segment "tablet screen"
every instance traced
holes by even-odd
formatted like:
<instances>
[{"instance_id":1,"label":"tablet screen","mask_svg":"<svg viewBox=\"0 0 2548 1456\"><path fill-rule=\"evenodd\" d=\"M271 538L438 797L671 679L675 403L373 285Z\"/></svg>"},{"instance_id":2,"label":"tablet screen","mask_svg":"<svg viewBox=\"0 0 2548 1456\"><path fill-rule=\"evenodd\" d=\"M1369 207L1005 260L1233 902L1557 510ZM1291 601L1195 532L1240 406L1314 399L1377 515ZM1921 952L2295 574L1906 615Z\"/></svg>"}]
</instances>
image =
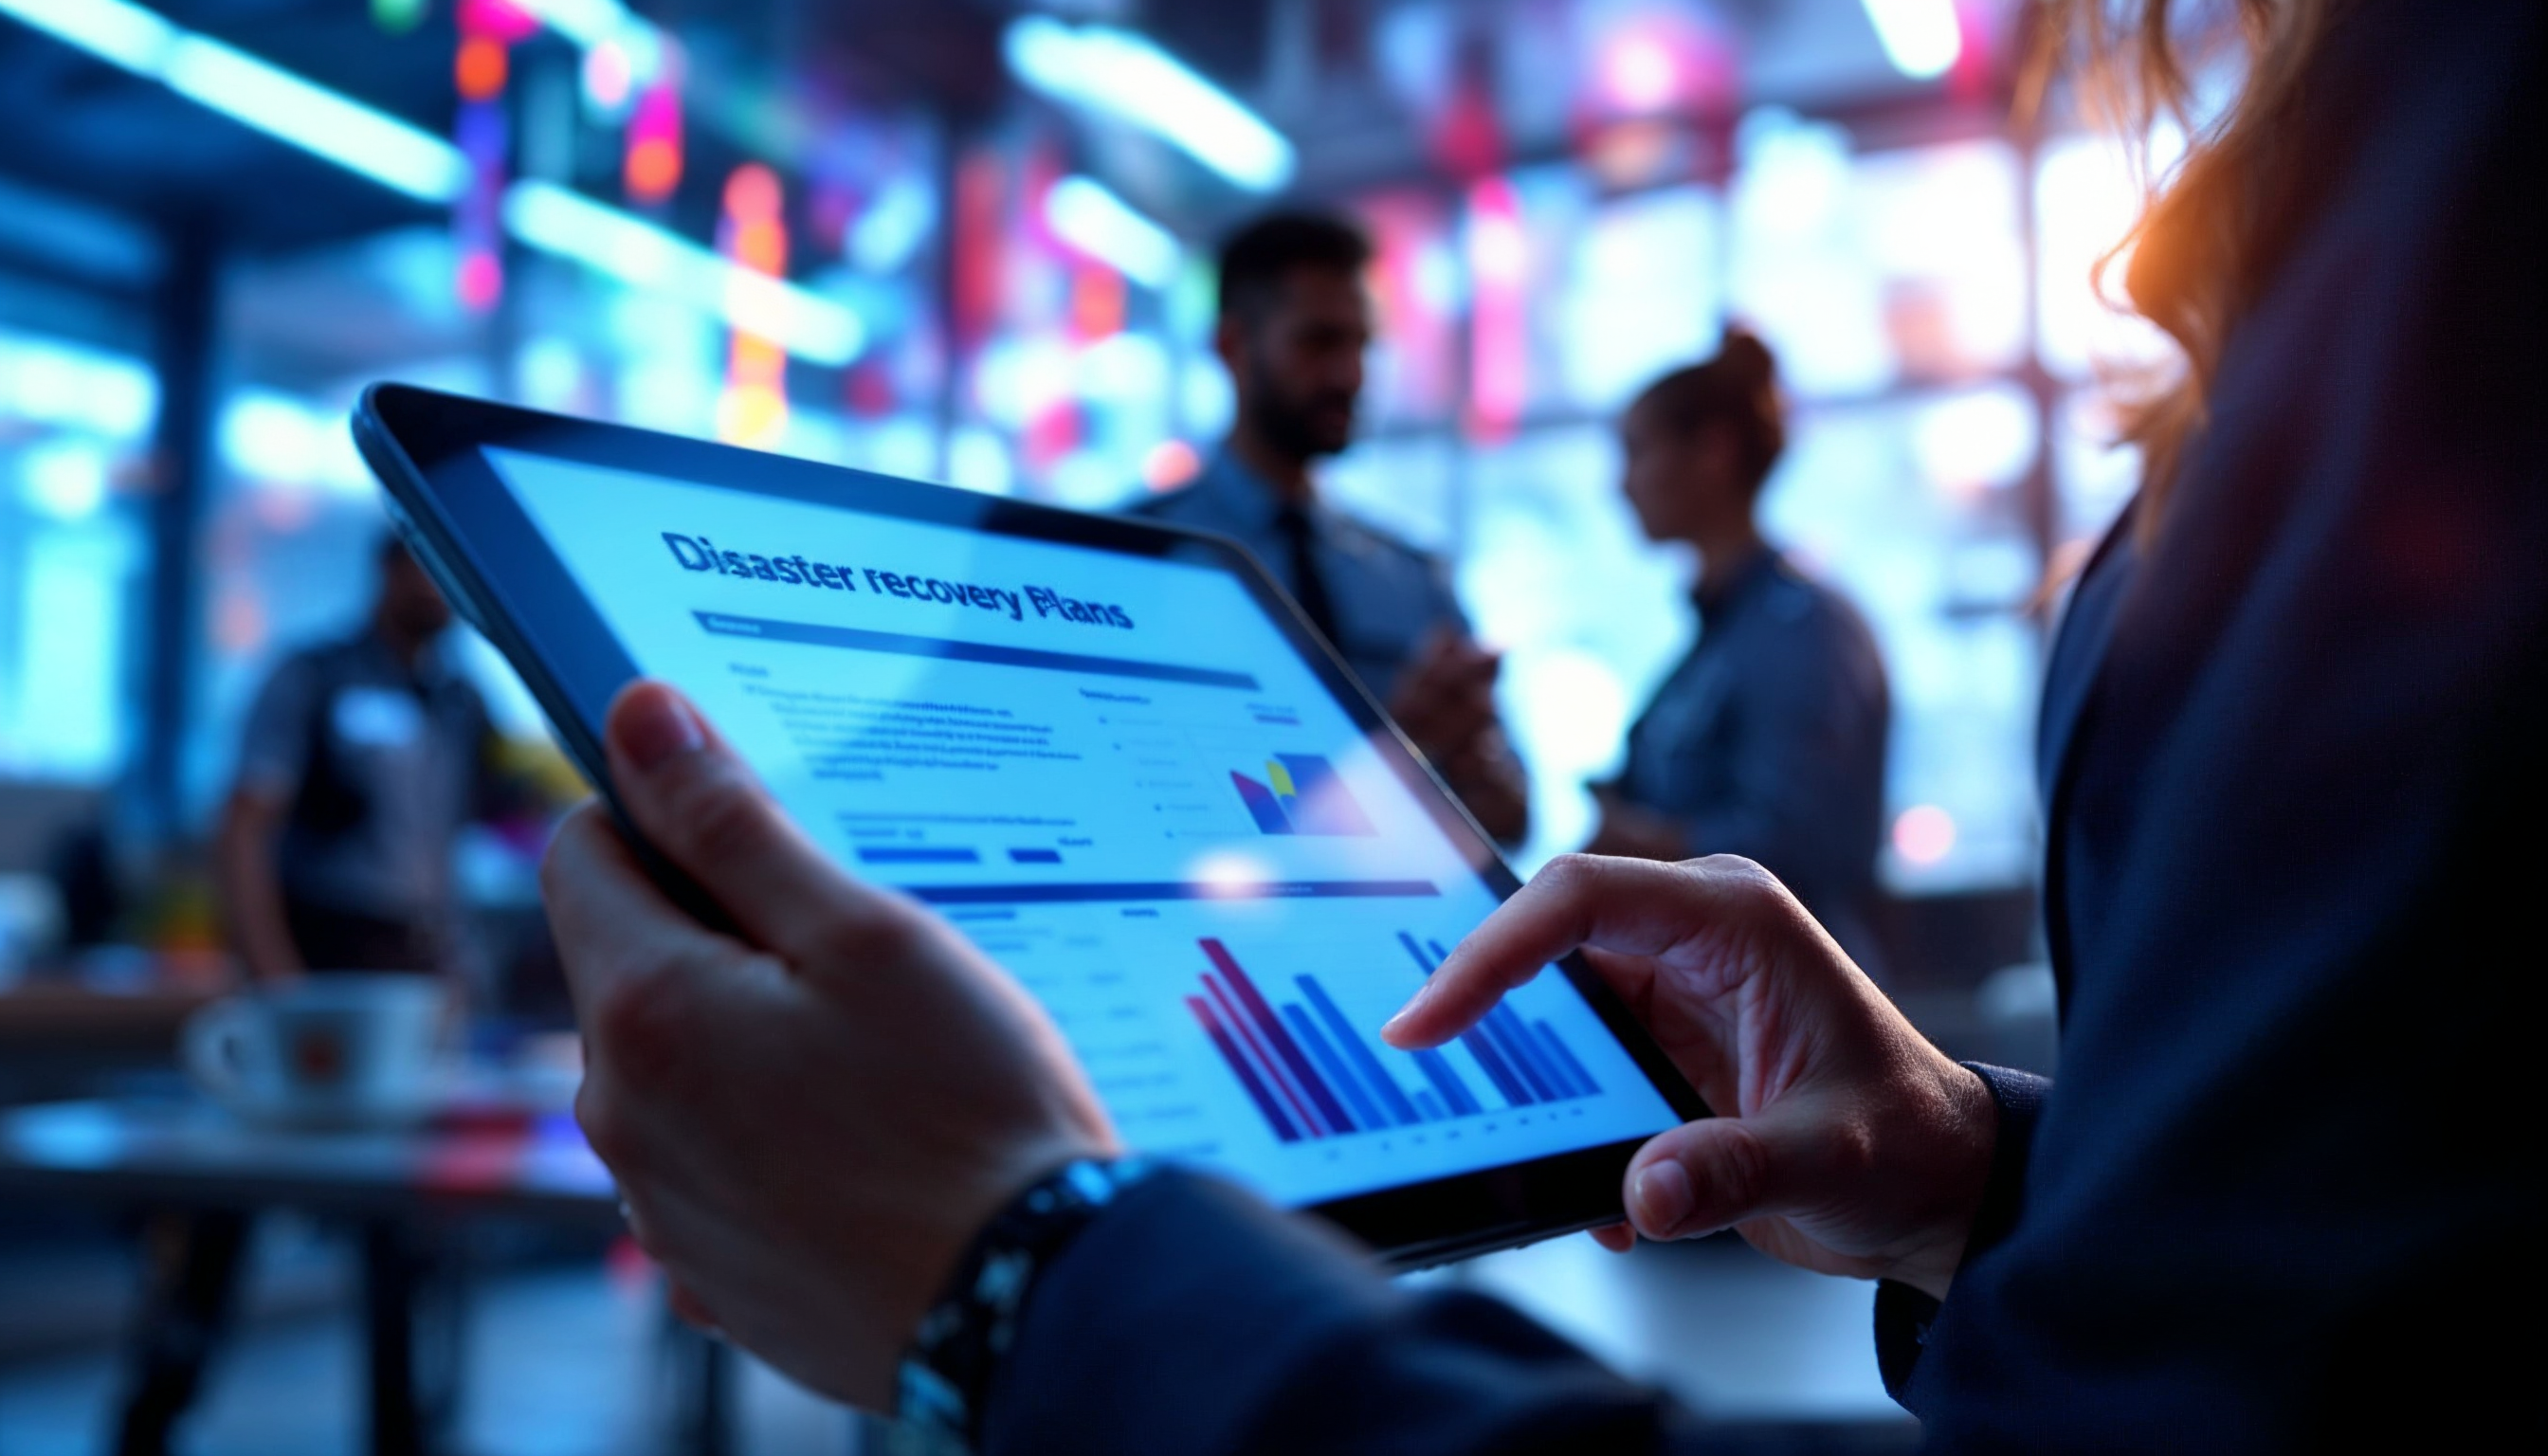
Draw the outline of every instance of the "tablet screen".
<instances>
[{"instance_id":1,"label":"tablet screen","mask_svg":"<svg viewBox=\"0 0 2548 1456\"><path fill-rule=\"evenodd\" d=\"M1412 1055L1384 1046L1376 1031L1498 898L1473 862L1231 571L711 487L491 446L484 453L640 671L688 691L813 839L855 871L930 902L1035 992L1076 1049L1128 1144L1225 1171L1283 1203L1308 1205L1640 1138L1680 1120L1566 978L1543 974L1453 1045Z\"/></svg>"}]
</instances>

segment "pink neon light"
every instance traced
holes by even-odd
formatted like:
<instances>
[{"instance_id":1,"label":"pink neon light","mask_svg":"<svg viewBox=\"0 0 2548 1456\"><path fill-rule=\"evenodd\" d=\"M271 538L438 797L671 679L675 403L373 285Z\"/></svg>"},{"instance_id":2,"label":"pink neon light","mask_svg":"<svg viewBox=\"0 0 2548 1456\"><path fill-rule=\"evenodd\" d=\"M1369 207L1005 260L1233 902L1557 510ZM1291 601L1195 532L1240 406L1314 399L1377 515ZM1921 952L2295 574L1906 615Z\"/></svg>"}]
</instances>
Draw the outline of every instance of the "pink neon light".
<instances>
[{"instance_id":1,"label":"pink neon light","mask_svg":"<svg viewBox=\"0 0 2548 1456\"><path fill-rule=\"evenodd\" d=\"M1493 177L1474 183L1469 190L1467 243L1472 285L1472 363L1470 422L1473 436L1490 441L1507 436L1520 419L1527 386L1528 354L1527 282L1528 252L1517 196L1507 179Z\"/></svg>"}]
</instances>

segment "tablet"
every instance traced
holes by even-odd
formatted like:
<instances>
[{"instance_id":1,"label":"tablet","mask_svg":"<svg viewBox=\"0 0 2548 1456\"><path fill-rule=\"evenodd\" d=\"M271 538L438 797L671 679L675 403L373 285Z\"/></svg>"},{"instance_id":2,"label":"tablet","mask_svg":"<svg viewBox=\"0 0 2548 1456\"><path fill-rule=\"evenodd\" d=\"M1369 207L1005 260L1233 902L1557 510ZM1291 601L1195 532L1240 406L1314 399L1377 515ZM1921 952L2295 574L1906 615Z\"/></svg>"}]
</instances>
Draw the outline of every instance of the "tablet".
<instances>
[{"instance_id":1,"label":"tablet","mask_svg":"<svg viewBox=\"0 0 2548 1456\"><path fill-rule=\"evenodd\" d=\"M1128 1145L1228 1175L1280 1203L1324 1215L1398 1264L1432 1263L1620 1219L1623 1164L1643 1139L1705 1109L1593 973L1573 958L1513 993L1480 1027L1436 1051L1389 1049L1376 1031L1516 883L1492 846L1279 588L1239 546L1222 539L384 384L364 395L354 431L418 558L526 681L584 773L609 792L599 729L614 693L640 675L676 683L712 719L813 840L851 870L934 906L1036 994L1077 1052Z\"/></svg>"}]
</instances>

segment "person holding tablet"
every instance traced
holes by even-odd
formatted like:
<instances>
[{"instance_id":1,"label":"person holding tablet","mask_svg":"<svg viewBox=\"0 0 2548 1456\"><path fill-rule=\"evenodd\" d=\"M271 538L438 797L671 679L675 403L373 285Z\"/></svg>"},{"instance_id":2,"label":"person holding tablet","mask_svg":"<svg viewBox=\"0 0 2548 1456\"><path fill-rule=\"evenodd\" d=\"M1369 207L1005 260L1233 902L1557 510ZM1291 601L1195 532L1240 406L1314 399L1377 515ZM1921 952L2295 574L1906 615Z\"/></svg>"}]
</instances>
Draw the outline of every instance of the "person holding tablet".
<instances>
[{"instance_id":1,"label":"person holding tablet","mask_svg":"<svg viewBox=\"0 0 2548 1456\"><path fill-rule=\"evenodd\" d=\"M1334 509L1320 500L1312 466L1348 448L1353 436L1374 312L1361 274L1372 258L1369 241L1353 224L1322 213L1286 212L1262 217L1232 234L1219 252L1216 347L1232 384L1235 413L1228 438L1190 484L1133 506L1138 516L1230 536L1258 558L1427 757L1485 829L1503 845L1518 844L1528 833L1528 784L1500 720L1494 694L1501 658L1477 644L1450 586L1448 565Z\"/></svg>"},{"instance_id":2,"label":"person holding tablet","mask_svg":"<svg viewBox=\"0 0 2548 1456\"><path fill-rule=\"evenodd\" d=\"M1758 500L1785 445L1785 423L1772 352L1751 332L1731 327L1715 357L1669 373L1649 385L1622 417L1623 491L1649 540L1688 542L1705 568L1694 597L1702 634L1661 684L1629 733L1627 761L1614 780L1595 789L1602 814L1588 853L1665 860L1707 854L1740 854L1772 869L1870 975L1885 979L1873 935L1876 860L1882 835L1889 709L1884 664L1866 624L1845 596L1799 572L1763 537L1757 518Z\"/></svg>"},{"instance_id":3,"label":"person holding tablet","mask_svg":"<svg viewBox=\"0 0 2548 1456\"><path fill-rule=\"evenodd\" d=\"M1777 883L1743 861L1562 860L1487 919L1389 1031L1395 1046L1438 1045L1578 945L1720 1114L1657 1135L1625 1171L1624 1211L1638 1234L1672 1239L1729 1227L1787 1261L1883 1283L1876 1331L1886 1374L1941 1450L2315 1450L2354 1444L2525 1446L2542 1434L2520 1306L2543 1209L2529 1019L2497 1006L2548 862L2537 828L2548 811L2548 413L2539 410L2548 247L2534 174L2548 132L2548 10L2517 0L2435 8L2383 0L2283 0L2246 7L2247 88L2202 133L2138 236L2133 296L2185 345L2193 368L2142 429L2148 484L2080 581L2047 679L2047 929L2064 999L2061 1084L1947 1061L1907 1025ZM558 839L545 883L592 1053L579 1112L685 1307L814 1389L950 1426L989 1453L1487 1452L1697 1449L1685 1416L1493 1301L1392 1288L1329 1235L1221 1182L1123 1162L1105 1110L1036 1000L936 914L836 867L678 693L640 684L608 716L610 774L634 826L732 919L711 930L659 891L608 817L588 809ZM2122 25L2163 102L2186 95L2163 5L2069 8L2091 38Z\"/></svg>"}]
</instances>

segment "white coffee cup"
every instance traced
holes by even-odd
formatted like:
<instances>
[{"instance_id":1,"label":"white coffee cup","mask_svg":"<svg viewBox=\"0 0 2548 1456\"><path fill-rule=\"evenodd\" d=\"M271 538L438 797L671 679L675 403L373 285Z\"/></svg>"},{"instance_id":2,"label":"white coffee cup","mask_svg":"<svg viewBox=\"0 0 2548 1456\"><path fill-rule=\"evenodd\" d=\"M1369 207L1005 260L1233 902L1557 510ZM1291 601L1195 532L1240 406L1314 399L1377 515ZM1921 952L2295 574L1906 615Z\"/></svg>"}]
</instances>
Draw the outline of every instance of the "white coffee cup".
<instances>
[{"instance_id":1,"label":"white coffee cup","mask_svg":"<svg viewBox=\"0 0 2548 1456\"><path fill-rule=\"evenodd\" d=\"M183 1060L190 1077L211 1098L251 1121L286 1125L336 1127L393 1126L417 1121L430 1112L443 1079L442 1057L450 999L439 978L419 974L328 973L305 977L284 988L243 993L206 1007L189 1020L183 1038Z\"/></svg>"}]
</instances>

